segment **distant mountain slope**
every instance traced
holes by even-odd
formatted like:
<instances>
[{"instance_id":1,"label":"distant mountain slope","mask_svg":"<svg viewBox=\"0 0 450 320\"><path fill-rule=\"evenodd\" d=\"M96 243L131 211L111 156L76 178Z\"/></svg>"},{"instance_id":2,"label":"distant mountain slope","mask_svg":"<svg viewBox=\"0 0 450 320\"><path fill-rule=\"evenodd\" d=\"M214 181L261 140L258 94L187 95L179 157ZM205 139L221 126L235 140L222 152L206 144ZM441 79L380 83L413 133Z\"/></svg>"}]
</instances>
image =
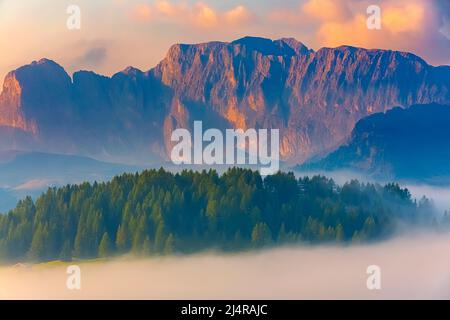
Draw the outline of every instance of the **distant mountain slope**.
<instances>
[{"instance_id":1,"label":"distant mountain slope","mask_svg":"<svg viewBox=\"0 0 450 320\"><path fill-rule=\"evenodd\" d=\"M450 103L450 66L433 67L414 54L385 50L370 50L346 46L335 48L323 48L315 52L294 39L269 40L261 38L247 37L231 42L214 42L190 45L178 44L171 47L166 57L154 68L146 72L130 67L108 78L88 71L75 72L72 78L55 62L43 59L13 71L6 76L0 99L0 149L18 148L47 152L79 154L116 162L143 163L166 159L171 146L170 135L174 128L191 127L193 120L203 120L205 127L230 128L279 128L281 135L281 154L283 159L297 163L332 150L346 139L357 121L370 114L385 111L396 105L405 107L419 103Z\"/></svg>"},{"instance_id":2,"label":"distant mountain slope","mask_svg":"<svg viewBox=\"0 0 450 320\"><path fill-rule=\"evenodd\" d=\"M96 179L102 180L106 177L110 178L115 175L125 172L138 170L138 167L103 162L85 157L70 155L50 154L37 152L10 151L6 152L0 152L0 186L17 186L28 182L32 180L39 180L43 179L63 183L70 181L92 181Z\"/></svg>"},{"instance_id":3,"label":"distant mountain slope","mask_svg":"<svg viewBox=\"0 0 450 320\"><path fill-rule=\"evenodd\" d=\"M139 170L139 167L117 164L102 162L88 158L79 156L52 154L36 152L12 151L0 151L0 212L4 212L14 207L19 199L27 195L38 196L50 186L59 186L70 183L80 183L86 181L92 182L109 180L114 176L126 172L135 172Z\"/></svg>"},{"instance_id":4,"label":"distant mountain slope","mask_svg":"<svg viewBox=\"0 0 450 320\"><path fill-rule=\"evenodd\" d=\"M357 123L347 144L342 146L322 160L302 166L301 169L320 170L334 170L349 169L367 173L375 177L409 179L431 182L450 181L450 105L428 104L430 105L414 105L407 109L396 108L384 113L380 113L369 116L361 120Z\"/></svg>"}]
</instances>

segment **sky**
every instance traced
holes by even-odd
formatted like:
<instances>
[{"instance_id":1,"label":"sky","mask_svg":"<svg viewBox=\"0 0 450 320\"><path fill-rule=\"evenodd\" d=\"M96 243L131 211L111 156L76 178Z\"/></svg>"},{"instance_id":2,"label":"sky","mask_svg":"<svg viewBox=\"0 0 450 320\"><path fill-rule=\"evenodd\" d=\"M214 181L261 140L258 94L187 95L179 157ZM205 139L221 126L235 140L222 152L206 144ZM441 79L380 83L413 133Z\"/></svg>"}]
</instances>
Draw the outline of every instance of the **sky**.
<instances>
[{"instance_id":1,"label":"sky","mask_svg":"<svg viewBox=\"0 0 450 320\"><path fill-rule=\"evenodd\" d=\"M195 43L211 41L231 41L247 35L271 38L293 37L315 50L325 46L330 47L346 45L407 51L417 54L433 65L450 64L450 0L287 0L281 1L261 0L49 0L0 0L0 82L9 71L44 57L54 60L63 66L70 74L78 70L91 70L109 76L131 65L146 71L163 59L170 45L177 43ZM367 8L371 5L378 5L381 10L381 30L368 30L366 23L368 17ZM71 4L80 7L80 29L71 30L66 26L70 15L66 11Z\"/></svg>"}]
</instances>

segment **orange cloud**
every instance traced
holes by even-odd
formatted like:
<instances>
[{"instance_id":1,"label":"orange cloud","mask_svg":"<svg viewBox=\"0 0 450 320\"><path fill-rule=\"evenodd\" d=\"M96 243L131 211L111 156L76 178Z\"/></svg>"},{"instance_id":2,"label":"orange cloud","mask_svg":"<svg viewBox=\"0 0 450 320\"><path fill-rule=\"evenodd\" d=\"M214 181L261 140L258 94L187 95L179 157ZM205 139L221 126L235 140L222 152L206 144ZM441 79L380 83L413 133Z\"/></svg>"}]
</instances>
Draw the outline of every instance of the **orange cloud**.
<instances>
[{"instance_id":1,"label":"orange cloud","mask_svg":"<svg viewBox=\"0 0 450 320\"><path fill-rule=\"evenodd\" d=\"M182 18L187 13L188 9L185 4L181 3L176 5L171 3L170 1L164 0L160 0L156 2L155 7L155 11L167 17L180 18Z\"/></svg>"},{"instance_id":2,"label":"orange cloud","mask_svg":"<svg viewBox=\"0 0 450 320\"><path fill-rule=\"evenodd\" d=\"M150 21L154 19L160 19L172 22L178 24L182 24L193 27L209 29L222 27L227 25L234 26L241 25L249 22L252 16L245 6L239 5L227 11L218 11L203 2L198 2L193 5L189 5L185 2L174 3L168 0L158 0L152 5L147 4L135 6L133 17L139 21Z\"/></svg>"},{"instance_id":3,"label":"orange cloud","mask_svg":"<svg viewBox=\"0 0 450 320\"><path fill-rule=\"evenodd\" d=\"M397 6L387 6L382 13L382 21L383 27L387 28L390 31L395 33L402 32L419 32L424 29L425 15L426 7L425 3L415 2L417 3L409 3L401 7Z\"/></svg>"},{"instance_id":4,"label":"orange cloud","mask_svg":"<svg viewBox=\"0 0 450 320\"><path fill-rule=\"evenodd\" d=\"M346 45L397 50L414 52L435 64L449 64L450 41L450 3L438 0L379 0L375 2L371 0L299 0L299 7L295 10L290 10L283 8L267 13L267 19L274 29L289 30L295 27L302 40L306 40L312 47L319 48L325 46L331 47ZM381 8L381 30L368 30L367 25L367 8L375 4Z\"/></svg>"},{"instance_id":5,"label":"orange cloud","mask_svg":"<svg viewBox=\"0 0 450 320\"><path fill-rule=\"evenodd\" d=\"M314 24L316 23L315 19L311 16L303 12L303 6L298 6L298 8L294 10L276 9L268 13L267 19L271 24L286 25L290 26L299 27L309 24Z\"/></svg>"},{"instance_id":6,"label":"orange cloud","mask_svg":"<svg viewBox=\"0 0 450 320\"><path fill-rule=\"evenodd\" d=\"M354 14L351 19L339 21L322 21L316 30L316 46L338 46L344 44L363 47L389 49L413 52L434 64L449 64L450 42L443 31L445 27L445 13L441 12L436 2L427 0L383 0L378 3L381 9L381 30L369 30L366 25L367 16L365 10L371 1L352 0L348 3L353 3L353 10Z\"/></svg>"},{"instance_id":7,"label":"orange cloud","mask_svg":"<svg viewBox=\"0 0 450 320\"><path fill-rule=\"evenodd\" d=\"M150 5L146 4L140 4L135 7L133 12L133 16L136 20L146 22L151 20L153 15L153 11Z\"/></svg>"},{"instance_id":8,"label":"orange cloud","mask_svg":"<svg viewBox=\"0 0 450 320\"><path fill-rule=\"evenodd\" d=\"M409 0L408 2L402 1L385 0L380 4L381 10L381 30L369 30L366 25L367 15L360 13L354 15L351 19L343 20L332 19L323 21L317 31L317 39L322 45L331 46L335 46L345 44L350 44L358 46L373 47L388 47L394 45L403 44L411 40L412 33L418 38L424 34L427 30L425 13L427 9L427 4L421 0Z\"/></svg>"},{"instance_id":9,"label":"orange cloud","mask_svg":"<svg viewBox=\"0 0 450 320\"><path fill-rule=\"evenodd\" d=\"M368 47L370 47L375 35L374 31L368 30L366 26L366 16L362 15L357 15L350 20L341 23L337 22L327 22L321 25L317 32L317 41L320 42L322 46L326 46L333 47L346 44L349 45Z\"/></svg>"},{"instance_id":10,"label":"orange cloud","mask_svg":"<svg viewBox=\"0 0 450 320\"><path fill-rule=\"evenodd\" d=\"M231 25L239 25L247 23L252 19L252 16L245 6L239 5L234 8L226 12L225 11L224 17L226 22L227 22Z\"/></svg>"},{"instance_id":11,"label":"orange cloud","mask_svg":"<svg viewBox=\"0 0 450 320\"><path fill-rule=\"evenodd\" d=\"M218 21L219 19L217 13L211 8L205 4L200 2L194 6L191 19L194 24L201 27L214 27L218 25Z\"/></svg>"},{"instance_id":12,"label":"orange cloud","mask_svg":"<svg viewBox=\"0 0 450 320\"><path fill-rule=\"evenodd\" d=\"M343 21L351 17L351 12L347 4L348 2L340 0L309 0L302 6L302 11L307 15L318 20L323 21Z\"/></svg>"}]
</instances>

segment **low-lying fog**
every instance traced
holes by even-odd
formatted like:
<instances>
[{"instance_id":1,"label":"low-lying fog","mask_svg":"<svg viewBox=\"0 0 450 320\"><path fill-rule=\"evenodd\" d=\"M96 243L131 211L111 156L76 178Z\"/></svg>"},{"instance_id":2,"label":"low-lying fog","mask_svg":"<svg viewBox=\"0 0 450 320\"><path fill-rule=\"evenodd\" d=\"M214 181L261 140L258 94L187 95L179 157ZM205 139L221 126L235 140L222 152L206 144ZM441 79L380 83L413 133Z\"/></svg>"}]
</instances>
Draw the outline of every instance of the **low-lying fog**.
<instances>
[{"instance_id":1,"label":"low-lying fog","mask_svg":"<svg viewBox=\"0 0 450 320\"><path fill-rule=\"evenodd\" d=\"M353 299L401 298L410 299L450 299L450 234L428 234L411 232L410 234L372 245L341 247L330 246L283 248L260 252L229 255L210 253L189 256L135 260L122 259L106 262L81 263L81 290L68 290L66 286L66 265L36 265L29 267L0 267L0 298L5 299L81 299L244 299ZM378 265L381 269L381 290L368 290L366 283L369 276L366 272L369 265Z\"/></svg>"}]
</instances>

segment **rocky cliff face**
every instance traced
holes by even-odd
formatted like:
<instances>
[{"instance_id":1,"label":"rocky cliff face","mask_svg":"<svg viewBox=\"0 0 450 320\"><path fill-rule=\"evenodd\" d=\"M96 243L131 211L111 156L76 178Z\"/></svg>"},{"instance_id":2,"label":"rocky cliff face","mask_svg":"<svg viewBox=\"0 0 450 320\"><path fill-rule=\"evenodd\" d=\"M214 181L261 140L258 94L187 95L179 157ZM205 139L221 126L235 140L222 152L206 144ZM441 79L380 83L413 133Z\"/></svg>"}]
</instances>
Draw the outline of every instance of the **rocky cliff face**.
<instances>
[{"instance_id":1,"label":"rocky cliff face","mask_svg":"<svg viewBox=\"0 0 450 320\"><path fill-rule=\"evenodd\" d=\"M391 51L362 49L350 47L324 48L314 52L294 39L271 40L247 37L230 43L216 42L193 45L173 45L166 57L154 68L145 73L130 67L110 78L84 71L75 73L72 81L60 66L48 60L42 60L14 71L6 78L0 101L0 126L16 128L37 137L43 146L64 151L79 152L95 156L128 157L141 160L153 153L163 157L170 148L170 133L175 127L191 127L193 120L203 120L205 126L224 128L279 128L281 135L281 151L283 158L295 162L301 162L311 157L321 155L335 148L347 138L358 120L372 113L385 111L394 106L407 106L418 103L450 103L450 67L433 67L413 54Z\"/></svg>"},{"instance_id":2,"label":"rocky cliff face","mask_svg":"<svg viewBox=\"0 0 450 320\"><path fill-rule=\"evenodd\" d=\"M158 86L136 69L128 68L110 78L86 71L75 72L72 80L61 66L50 60L42 59L10 73L5 79L3 91L0 97L0 149L22 149L49 152L89 155L108 160L143 163L155 159L155 155L163 156L163 138L162 134L163 108L157 97L153 99L153 90L158 90L158 97L164 97Z\"/></svg>"},{"instance_id":3,"label":"rocky cliff face","mask_svg":"<svg viewBox=\"0 0 450 320\"><path fill-rule=\"evenodd\" d=\"M324 48L315 53L293 39L284 39L273 41L255 38L245 38L231 43L212 43L196 45L176 45L171 48L167 56L151 73L172 90L179 101L185 105L192 104L204 112L214 111L235 127L267 127L280 128L282 132L282 156L302 161L313 155L320 154L334 148L348 136L357 120L369 114L386 110L396 105L407 106L415 103L450 102L450 67L431 67L419 57L406 53L378 50L368 50L350 47Z\"/></svg>"}]
</instances>

